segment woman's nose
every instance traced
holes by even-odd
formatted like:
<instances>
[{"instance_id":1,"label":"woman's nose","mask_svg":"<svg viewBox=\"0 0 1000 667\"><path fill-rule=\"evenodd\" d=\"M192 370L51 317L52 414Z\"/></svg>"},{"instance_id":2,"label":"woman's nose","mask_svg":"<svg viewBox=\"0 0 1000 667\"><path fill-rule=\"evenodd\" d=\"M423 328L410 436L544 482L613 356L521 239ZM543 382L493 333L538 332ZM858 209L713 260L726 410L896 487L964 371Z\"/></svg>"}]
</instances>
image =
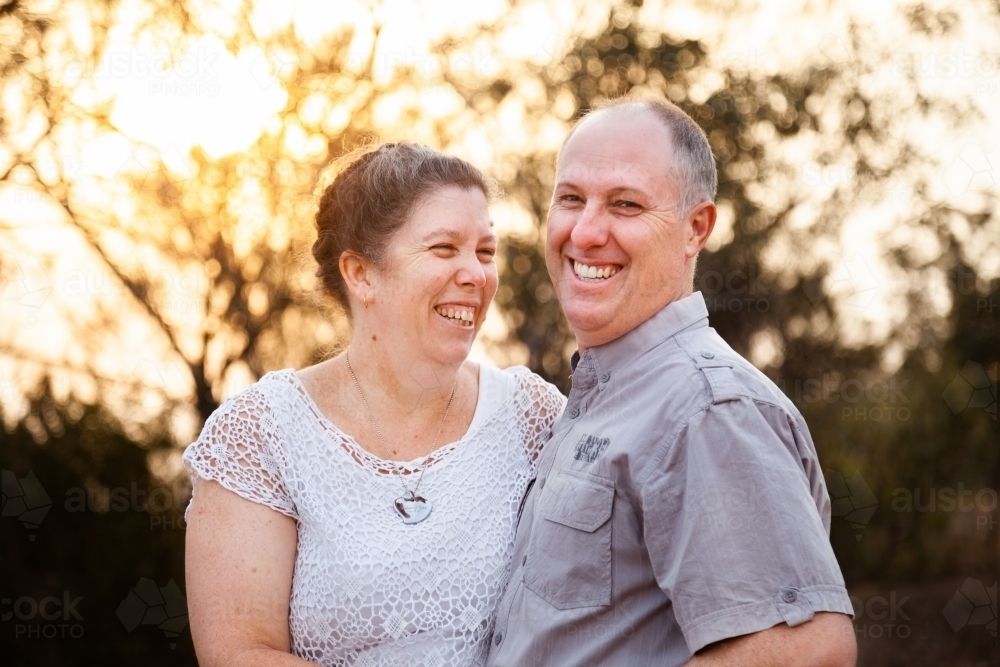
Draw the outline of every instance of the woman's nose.
<instances>
[{"instance_id":1,"label":"woman's nose","mask_svg":"<svg viewBox=\"0 0 1000 667\"><path fill-rule=\"evenodd\" d=\"M473 286L477 288L484 287L487 280L484 266L474 252L470 258L467 256L462 259L462 266L457 277L460 284Z\"/></svg>"}]
</instances>

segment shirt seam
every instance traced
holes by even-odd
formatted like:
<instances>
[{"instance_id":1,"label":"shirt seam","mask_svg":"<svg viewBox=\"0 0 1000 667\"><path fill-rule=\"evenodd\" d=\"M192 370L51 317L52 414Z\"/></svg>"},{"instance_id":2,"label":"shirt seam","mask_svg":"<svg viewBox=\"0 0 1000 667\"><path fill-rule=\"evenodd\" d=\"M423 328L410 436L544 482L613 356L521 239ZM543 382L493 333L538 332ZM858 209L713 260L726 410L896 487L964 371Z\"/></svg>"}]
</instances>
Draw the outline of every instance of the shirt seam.
<instances>
[{"instance_id":1,"label":"shirt seam","mask_svg":"<svg viewBox=\"0 0 1000 667\"><path fill-rule=\"evenodd\" d=\"M192 456L188 456L191 447L187 448L182 456L182 461L190 474L194 474L206 481L214 481L242 498L271 509L287 516L298 522L300 518L298 508L285 482L288 464L284 444L286 434L282 422L275 416L278 412L275 404L277 397L272 394L276 372L269 372L252 385L222 402L217 410L238 399L256 393L259 398L257 405L261 414L270 413L274 423L273 432L273 439L261 438L261 453L269 456L278 466L279 481L284 490L284 499L277 494L270 498L251 498L241 492L229 476L220 474L212 474L215 469ZM263 424L258 424L264 434ZM191 503L185 511L186 516Z\"/></svg>"},{"instance_id":2,"label":"shirt seam","mask_svg":"<svg viewBox=\"0 0 1000 667\"><path fill-rule=\"evenodd\" d=\"M300 409L305 410L310 416L314 426L323 432L328 444L347 453L357 465L366 468L357 458L365 459L375 466L386 464L385 459L361 446L355 438L325 416L293 368L272 372L280 375L283 385L283 395L293 403L298 402L297 408L287 407L294 412ZM435 454L444 455L444 458L436 458L430 465L442 464L449 459L463 441L471 440L482 432L486 432L485 426L509 403L516 401L521 389L517 386L506 399L497 404L490 414L482 417L477 424L475 414L467 432L460 438L416 459L400 463L400 467L417 469ZM344 447L345 442L351 449Z\"/></svg>"},{"instance_id":3,"label":"shirt seam","mask_svg":"<svg viewBox=\"0 0 1000 667\"><path fill-rule=\"evenodd\" d=\"M649 479L670 451L672 451L683 431L697 415L706 411L713 405L709 401L708 403L696 406L683 418L679 422L667 435L656 448L654 454L650 457L641 473L636 477L636 481L640 497L644 494L644 488Z\"/></svg>"},{"instance_id":4,"label":"shirt seam","mask_svg":"<svg viewBox=\"0 0 1000 667\"><path fill-rule=\"evenodd\" d=\"M688 629L713 621L741 613L748 607L756 606L769 603L777 603L774 596L755 601L743 603L708 613L691 620L681 628L687 634ZM847 593L846 587L840 584L832 583L824 583L800 587L790 586L800 593L819 592Z\"/></svg>"},{"instance_id":5,"label":"shirt seam","mask_svg":"<svg viewBox=\"0 0 1000 667\"><path fill-rule=\"evenodd\" d=\"M639 358L665 343L676 338L694 327L701 321L705 322L704 327L697 328L709 328L707 309L694 312L687 317L680 320L673 331L661 338L657 338L647 346L638 350L628 358L619 360L617 364L611 362L608 366L618 365L623 368L632 363ZM609 356L614 354L612 350L615 341L610 341L606 350L602 351L598 348L594 348L593 357L595 364L595 369L600 375L601 369L601 363L600 356L602 352ZM652 317L654 317L674 303L680 300L669 303ZM628 336L634 329L623 335ZM701 304L704 308L704 299ZM681 300L688 298L684 296Z\"/></svg>"},{"instance_id":6,"label":"shirt seam","mask_svg":"<svg viewBox=\"0 0 1000 667\"><path fill-rule=\"evenodd\" d=\"M650 457L644 469L636 478L637 487L641 496L647 482L662 461L667 455L677 445L680 435L693 419L701 413L706 412L716 404L709 400L707 404L697 406L687 415L678 424L661 442L654 455ZM792 413L779 403L747 394L739 394L739 400L745 399L755 404L759 403L773 407L781 411L798 436L802 438L802 431ZM702 397L702 400L708 400L708 397Z\"/></svg>"}]
</instances>

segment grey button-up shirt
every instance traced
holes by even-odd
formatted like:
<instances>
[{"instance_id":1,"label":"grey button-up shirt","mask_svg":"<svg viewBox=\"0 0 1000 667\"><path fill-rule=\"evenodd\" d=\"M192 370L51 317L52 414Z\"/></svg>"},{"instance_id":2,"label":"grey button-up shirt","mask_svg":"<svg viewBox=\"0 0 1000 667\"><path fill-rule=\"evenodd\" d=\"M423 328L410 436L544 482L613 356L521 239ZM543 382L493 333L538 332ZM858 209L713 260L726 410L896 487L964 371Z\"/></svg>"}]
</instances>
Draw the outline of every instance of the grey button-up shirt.
<instances>
[{"instance_id":1,"label":"grey button-up shirt","mask_svg":"<svg viewBox=\"0 0 1000 667\"><path fill-rule=\"evenodd\" d=\"M588 350L576 362L568 403L539 462L537 478L524 504L516 539L511 579L499 608L488 664L498 667L537 665L683 665L698 649L719 640L763 630L783 622L793 627L810 619L816 611L853 612L829 539L830 503L815 449L802 416L772 382L736 353L710 327L703 297L698 292L673 303L619 339Z\"/></svg>"}]
</instances>

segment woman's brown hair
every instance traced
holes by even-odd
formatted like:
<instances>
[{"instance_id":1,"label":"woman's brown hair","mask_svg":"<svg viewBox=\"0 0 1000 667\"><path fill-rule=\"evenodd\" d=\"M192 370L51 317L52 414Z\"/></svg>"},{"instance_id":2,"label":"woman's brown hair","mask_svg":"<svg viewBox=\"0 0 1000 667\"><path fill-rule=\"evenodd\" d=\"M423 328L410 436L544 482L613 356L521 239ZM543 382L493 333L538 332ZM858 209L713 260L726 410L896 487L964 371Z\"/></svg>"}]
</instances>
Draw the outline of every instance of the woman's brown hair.
<instances>
[{"instance_id":1,"label":"woman's brown hair","mask_svg":"<svg viewBox=\"0 0 1000 667\"><path fill-rule=\"evenodd\" d=\"M384 265L386 251L393 237L407 221L412 210L425 197L443 187L453 185L465 189L479 189L489 201L493 196L495 187L479 169L462 159L444 154L422 145L408 142L376 144L357 149L339 158L331 164L318 188L321 192L316 216L317 238L311 251L319 266L316 274L325 292L350 314L349 293L339 269L339 261L343 252L350 251L380 267Z\"/></svg>"}]
</instances>

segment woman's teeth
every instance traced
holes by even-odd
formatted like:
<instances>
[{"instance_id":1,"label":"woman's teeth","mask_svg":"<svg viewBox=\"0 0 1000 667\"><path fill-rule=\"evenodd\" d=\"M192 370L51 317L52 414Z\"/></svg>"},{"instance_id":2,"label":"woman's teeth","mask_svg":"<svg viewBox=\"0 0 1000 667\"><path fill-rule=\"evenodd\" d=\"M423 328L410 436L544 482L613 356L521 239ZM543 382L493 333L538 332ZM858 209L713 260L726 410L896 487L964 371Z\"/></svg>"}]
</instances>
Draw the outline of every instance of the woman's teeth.
<instances>
[{"instance_id":1,"label":"woman's teeth","mask_svg":"<svg viewBox=\"0 0 1000 667\"><path fill-rule=\"evenodd\" d=\"M574 269L577 275L581 278L591 280L595 279L600 280L606 279L616 274L621 268L610 265L599 268L574 261Z\"/></svg>"},{"instance_id":2,"label":"woman's teeth","mask_svg":"<svg viewBox=\"0 0 1000 667\"><path fill-rule=\"evenodd\" d=\"M472 325L474 318L474 311L466 309L444 308L436 308L435 311L442 316L465 325Z\"/></svg>"}]
</instances>

